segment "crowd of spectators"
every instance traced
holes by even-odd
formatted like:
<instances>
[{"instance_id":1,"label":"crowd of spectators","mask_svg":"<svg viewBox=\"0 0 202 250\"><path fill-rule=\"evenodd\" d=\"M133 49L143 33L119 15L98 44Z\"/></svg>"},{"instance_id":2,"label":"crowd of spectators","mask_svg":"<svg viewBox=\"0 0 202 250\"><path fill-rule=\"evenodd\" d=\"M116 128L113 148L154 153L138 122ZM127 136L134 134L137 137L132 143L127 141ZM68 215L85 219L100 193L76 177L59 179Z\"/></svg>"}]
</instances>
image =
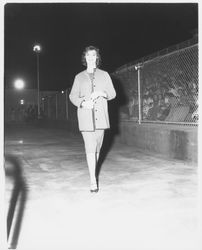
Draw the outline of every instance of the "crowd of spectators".
<instances>
[{"instance_id":1,"label":"crowd of spectators","mask_svg":"<svg viewBox=\"0 0 202 250\"><path fill-rule=\"evenodd\" d=\"M182 122L194 122L198 120L198 116L197 112L198 108L198 92L196 88L196 84L194 83L188 85L193 87L190 89L182 88L181 86L177 87L168 87L160 86L156 83L156 87L146 87L143 91L141 98L142 118L143 120L154 121ZM138 118L138 109L139 111L138 97L137 93L132 92L134 93L129 96L128 106L128 110L129 118L137 120Z\"/></svg>"},{"instance_id":2,"label":"crowd of spectators","mask_svg":"<svg viewBox=\"0 0 202 250\"><path fill-rule=\"evenodd\" d=\"M189 55L181 55L183 60L179 60L179 58L174 55L170 58L166 58L159 60L151 61L151 63L145 64L142 70L141 85L141 118L146 121L186 122L198 122L198 76L197 61L193 53ZM127 90L128 100L127 106L129 119L138 120L139 114L139 103L137 89L137 77L127 75L128 79L133 79L133 88L129 85L127 85L129 89ZM127 73L135 75L137 71ZM126 109L125 111L125 119L126 117ZM187 62L189 58L189 64Z\"/></svg>"}]
</instances>

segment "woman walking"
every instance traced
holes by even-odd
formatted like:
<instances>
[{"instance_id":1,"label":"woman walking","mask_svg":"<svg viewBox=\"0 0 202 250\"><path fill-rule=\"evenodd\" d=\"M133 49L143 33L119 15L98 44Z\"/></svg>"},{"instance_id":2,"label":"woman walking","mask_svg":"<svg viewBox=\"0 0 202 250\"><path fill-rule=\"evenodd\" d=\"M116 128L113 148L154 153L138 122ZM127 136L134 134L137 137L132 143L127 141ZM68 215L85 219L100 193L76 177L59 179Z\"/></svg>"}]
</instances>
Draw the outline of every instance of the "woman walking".
<instances>
[{"instance_id":1,"label":"woman walking","mask_svg":"<svg viewBox=\"0 0 202 250\"><path fill-rule=\"evenodd\" d=\"M112 81L108 73L100 69L99 68L101 62L101 58L99 53L99 49L93 46L88 46L90 47L86 47L82 55L82 62L86 69L75 76L74 82L69 96L71 101L77 108L77 113L79 129L81 132L84 141L87 163L89 171L90 177L90 192L98 192L98 187L96 175L96 166L99 158L100 152L102 146L104 135L104 131L110 128L109 120L108 107L108 101L116 97L116 93Z\"/></svg>"}]
</instances>

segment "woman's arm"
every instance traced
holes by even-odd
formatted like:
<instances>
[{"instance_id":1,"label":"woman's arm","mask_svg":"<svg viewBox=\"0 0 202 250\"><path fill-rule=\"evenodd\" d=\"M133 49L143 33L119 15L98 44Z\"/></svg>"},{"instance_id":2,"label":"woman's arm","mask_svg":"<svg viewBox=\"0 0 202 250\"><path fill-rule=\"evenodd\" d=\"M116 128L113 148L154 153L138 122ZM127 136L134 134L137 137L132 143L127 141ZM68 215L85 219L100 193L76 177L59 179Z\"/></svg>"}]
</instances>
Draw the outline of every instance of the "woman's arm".
<instances>
[{"instance_id":1,"label":"woman's arm","mask_svg":"<svg viewBox=\"0 0 202 250\"><path fill-rule=\"evenodd\" d=\"M77 76L76 76L74 80L74 82L71 90L69 96L70 100L75 106L80 107L81 103L86 100L85 99L84 97L80 97L80 83Z\"/></svg>"},{"instance_id":2,"label":"woman's arm","mask_svg":"<svg viewBox=\"0 0 202 250\"><path fill-rule=\"evenodd\" d=\"M105 88L105 92L107 96L105 97L109 100L111 100L115 98L116 96L116 92L113 85L110 75L106 72L106 81Z\"/></svg>"}]
</instances>

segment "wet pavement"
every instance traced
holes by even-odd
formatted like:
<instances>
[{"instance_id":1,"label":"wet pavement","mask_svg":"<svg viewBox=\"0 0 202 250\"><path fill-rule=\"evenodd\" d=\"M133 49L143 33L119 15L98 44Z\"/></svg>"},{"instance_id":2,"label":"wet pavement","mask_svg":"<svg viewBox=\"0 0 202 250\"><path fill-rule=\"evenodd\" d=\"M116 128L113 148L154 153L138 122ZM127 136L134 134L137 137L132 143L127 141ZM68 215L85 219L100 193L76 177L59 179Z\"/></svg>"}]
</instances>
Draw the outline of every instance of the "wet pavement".
<instances>
[{"instance_id":1,"label":"wet pavement","mask_svg":"<svg viewBox=\"0 0 202 250\"><path fill-rule=\"evenodd\" d=\"M89 193L89 178L82 138L79 134L72 134L66 130L25 127L5 128L6 178L6 207L9 214L8 221L10 231L9 246L16 246L20 250L98 250L199 250L198 223L199 225L198 202L198 169L196 164L164 159L151 154L146 154L135 148L124 145L117 142L111 144L106 140L104 147L109 149L103 154L99 180L100 191L96 194Z\"/></svg>"}]
</instances>

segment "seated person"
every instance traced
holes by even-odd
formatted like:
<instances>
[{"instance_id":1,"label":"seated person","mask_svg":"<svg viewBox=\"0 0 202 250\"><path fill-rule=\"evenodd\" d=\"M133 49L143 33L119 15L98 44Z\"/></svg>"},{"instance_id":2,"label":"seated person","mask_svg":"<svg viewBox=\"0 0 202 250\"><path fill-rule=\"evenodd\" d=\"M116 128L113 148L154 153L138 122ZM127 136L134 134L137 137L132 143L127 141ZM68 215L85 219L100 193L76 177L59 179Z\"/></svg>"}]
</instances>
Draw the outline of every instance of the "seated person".
<instances>
[{"instance_id":1,"label":"seated person","mask_svg":"<svg viewBox=\"0 0 202 250\"><path fill-rule=\"evenodd\" d=\"M149 110L153 107L153 100L151 96L149 94L147 97L146 95L143 99L143 117L141 118L145 119L148 119L148 114Z\"/></svg>"},{"instance_id":2,"label":"seated person","mask_svg":"<svg viewBox=\"0 0 202 250\"><path fill-rule=\"evenodd\" d=\"M189 99L187 95L185 93L182 88L180 88L178 89L179 99L179 105L185 106L189 106Z\"/></svg>"},{"instance_id":3,"label":"seated person","mask_svg":"<svg viewBox=\"0 0 202 250\"><path fill-rule=\"evenodd\" d=\"M171 106L170 111L168 115L165 120L165 121L176 122L180 122L184 121L189 112L189 106L184 106L180 105L179 100L180 99L176 97L172 97L171 99L170 97L170 104Z\"/></svg>"},{"instance_id":4,"label":"seated person","mask_svg":"<svg viewBox=\"0 0 202 250\"><path fill-rule=\"evenodd\" d=\"M159 110L157 116L157 120L163 121L168 115L170 111L170 100L169 102L170 95L168 94L167 93L164 97L164 99L162 99L159 106Z\"/></svg>"},{"instance_id":5,"label":"seated person","mask_svg":"<svg viewBox=\"0 0 202 250\"><path fill-rule=\"evenodd\" d=\"M159 104L159 100L157 94L154 94L153 97L153 105L151 109L149 109L148 114L148 115L147 119L150 120L155 120L157 119L157 115L159 111L160 108L158 104Z\"/></svg>"}]
</instances>

